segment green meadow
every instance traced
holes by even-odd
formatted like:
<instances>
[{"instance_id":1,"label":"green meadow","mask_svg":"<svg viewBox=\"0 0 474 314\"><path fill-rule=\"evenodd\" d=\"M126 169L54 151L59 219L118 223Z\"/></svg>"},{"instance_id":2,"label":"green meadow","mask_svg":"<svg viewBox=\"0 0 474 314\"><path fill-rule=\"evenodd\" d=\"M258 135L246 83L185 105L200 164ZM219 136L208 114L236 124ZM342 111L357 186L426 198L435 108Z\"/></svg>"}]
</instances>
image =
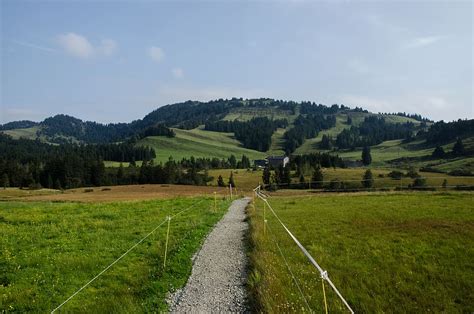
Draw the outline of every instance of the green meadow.
<instances>
[{"instance_id":1,"label":"green meadow","mask_svg":"<svg viewBox=\"0 0 474 314\"><path fill-rule=\"evenodd\" d=\"M48 312L54 309L156 227L162 224L155 232L62 307L61 311L90 313L117 312L161 312L167 309L165 300L167 293L183 286L191 272L192 264L191 258L200 246L205 236L222 216L230 202L219 199L215 212L213 198L182 198L176 199L134 202L94 203L0 202L0 312ZM170 221L170 233L166 266L163 268L167 227L166 218L188 208Z\"/></svg>"},{"instance_id":2,"label":"green meadow","mask_svg":"<svg viewBox=\"0 0 474 314\"><path fill-rule=\"evenodd\" d=\"M472 193L432 193L416 192L395 194L319 195L300 197L270 197L269 202L277 214L323 268L356 313L392 312L399 313L437 312L452 313L471 313L474 309L474 214L472 206L474 198ZM267 226L264 231L263 202L257 199L254 206L250 205L248 209L251 227L251 244L249 250L251 265L249 284L252 304L259 312L281 312L324 311L322 284L319 273L297 247L267 208L266 212ZM325 284L329 312L347 312L335 293ZM285 258L300 288L300 292L285 263ZM281 248L284 258L277 247Z\"/></svg>"},{"instance_id":3,"label":"green meadow","mask_svg":"<svg viewBox=\"0 0 474 314\"><path fill-rule=\"evenodd\" d=\"M155 149L156 157L156 161L166 162L171 155L176 160L180 160L183 158L189 158L193 155L195 158L202 157L211 158L216 157L220 159L229 157L233 154L239 159L244 154L251 159L259 159L265 157L265 153L260 152L242 147L239 141L233 138L233 133L222 133L203 130L200 128L190 130L172 129L176 132L176 137L172 138L161 136L154 136L148 137L140 141L138 145L143 145L151 147Z\"/></svg>"}]
</instances>

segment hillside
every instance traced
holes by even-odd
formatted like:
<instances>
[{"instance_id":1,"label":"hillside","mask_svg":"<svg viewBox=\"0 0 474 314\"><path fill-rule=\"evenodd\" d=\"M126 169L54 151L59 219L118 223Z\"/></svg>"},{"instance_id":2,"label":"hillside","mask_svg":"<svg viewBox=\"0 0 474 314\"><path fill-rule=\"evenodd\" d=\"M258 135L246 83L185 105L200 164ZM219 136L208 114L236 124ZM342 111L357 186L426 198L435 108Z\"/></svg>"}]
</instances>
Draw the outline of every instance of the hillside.
<instances>
[{"instance_id":1,"label":"hillside","mask_svg":"<svg viewBox=\"0 0 474 314\"><path fill-rule=\"evenodd\" d=\"M245 155L252 159L263 158L268 155L305 154L322 151L335 153L347 160L360 160L362 146L372 146L373 167L404 167L411 165L446 172L458 169L467 169L473 171L474 134L469 130L472 120L466 120L465 126L451 130L450 124L434 124L433 132L426 134L433 122L418 115L394 114L374 114L360 108L350 108L343 105L324 106L320 104L305 102L300 103L262 98L246 100L234 98L230 100L218 100L207 102L199 102L191 101L160 107L143 118L129 123L103 124L87 121L64 115L59 115L46 119L39 123L28 121L10 122L0 127L0 131L15 138L39 139L44 142L55 143L102 143L127 141L131 140L140 146L149 146L156 151L156 161L166 161L171 156L176 160L192 157L227 158L231 155L240 156ZM436 145L441 145L445 151L451 151L457 136L463 137L467 153L463 156L450 156L450 158L432 159L431 155ZM173 136L162 136L148 131L157 126L164 129L172 130ZM286 121L286 125L269 124L264 121ZM439 134L450 134L438 143Z\"/></svg>"},{"instance_id":2,"label":"hillside","mask_svg":"<svg viewBox=\"0 0 474 314\"><path fill-rule=\"evenodd\" d=\"M171 155L176 161L184 158L188 158L192 156L196 157L206 157L227 158L232 154L238 157L245 155L252 159L260 159L266 156L264 153L242 147L240 143L234 139L232 133L226 133L206 131L199 127L191 130L183 130L174 128L176 136L172 138L160 136L155 136L147 137L139 141L137 145L148 146L155 149L156 155L155 160L164 162L168 160Z\"/></svg>"}]
</instances>

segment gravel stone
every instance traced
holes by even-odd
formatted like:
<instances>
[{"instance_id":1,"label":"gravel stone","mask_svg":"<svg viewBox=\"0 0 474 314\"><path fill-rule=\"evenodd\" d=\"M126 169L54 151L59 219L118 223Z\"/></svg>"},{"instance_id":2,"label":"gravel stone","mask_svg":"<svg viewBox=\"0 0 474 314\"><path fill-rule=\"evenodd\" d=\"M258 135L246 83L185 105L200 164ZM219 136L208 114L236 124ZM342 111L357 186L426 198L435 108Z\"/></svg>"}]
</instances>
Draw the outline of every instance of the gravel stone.
<instances>
[{"instance_id":1,"label":"gravel stone","mask_svg":"<svg viewBox=\"0 0 474 314\"><path fill-rule=\"evenodd\" d=\"M169 301L171 313L202 313L231 312L236 313L248 312L245 287L247 263L244 244L244 237L249 225L245 222L245 208L249 202L249 198L234 200L226 214L216 225L206 239L201 249L194 258L192 273L185 287L172 295Z\"/></svg>"}]
</instances>

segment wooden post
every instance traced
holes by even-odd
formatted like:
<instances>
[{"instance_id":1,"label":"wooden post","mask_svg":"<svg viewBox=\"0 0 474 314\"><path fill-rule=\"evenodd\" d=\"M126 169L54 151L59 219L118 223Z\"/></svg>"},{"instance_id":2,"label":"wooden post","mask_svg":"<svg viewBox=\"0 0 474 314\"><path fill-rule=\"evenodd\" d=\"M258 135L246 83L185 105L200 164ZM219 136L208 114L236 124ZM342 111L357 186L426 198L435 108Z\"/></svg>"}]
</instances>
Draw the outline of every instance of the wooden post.
<instances>
[{"instance_id":1,"label":"wooden post","mask_svg":"<svg viewBox=\"0 0 474 314\"><path fill-rule=\"evenodd\" d=\"M232 186L233 185L229 184L230 194L230 199L232 200L233 199L233 195Z\"/></svg>"},{"instance_id":2,"label":"wooden post","mask_svg":"<svg viewBox=\"0 0 474 314\"><path fill-rule=\"evenodd\" d=\"M214 212L217 212L217 205L216 196L216 192L214 192Z\"/></svg>"}]
</instances>

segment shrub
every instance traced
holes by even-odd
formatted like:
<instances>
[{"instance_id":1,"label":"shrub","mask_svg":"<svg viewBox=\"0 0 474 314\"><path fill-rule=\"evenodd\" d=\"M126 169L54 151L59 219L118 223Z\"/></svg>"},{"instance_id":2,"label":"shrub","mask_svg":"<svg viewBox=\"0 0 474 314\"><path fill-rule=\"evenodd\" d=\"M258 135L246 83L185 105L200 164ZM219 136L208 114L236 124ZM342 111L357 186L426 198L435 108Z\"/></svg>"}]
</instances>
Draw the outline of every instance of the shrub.
<instances>
[{"instance_id":1,"label":"shrub","mask_svg":"<svg viewBox=\"0 0 474 314\"><path fill-rule=\"evenodd\" d=\"M399 171L398 171L394 170L396 171L392 171L387 175L393 179L400 180L401 180L402 176L403 178L403 173Z\"/></svg>"}]
</instances>

